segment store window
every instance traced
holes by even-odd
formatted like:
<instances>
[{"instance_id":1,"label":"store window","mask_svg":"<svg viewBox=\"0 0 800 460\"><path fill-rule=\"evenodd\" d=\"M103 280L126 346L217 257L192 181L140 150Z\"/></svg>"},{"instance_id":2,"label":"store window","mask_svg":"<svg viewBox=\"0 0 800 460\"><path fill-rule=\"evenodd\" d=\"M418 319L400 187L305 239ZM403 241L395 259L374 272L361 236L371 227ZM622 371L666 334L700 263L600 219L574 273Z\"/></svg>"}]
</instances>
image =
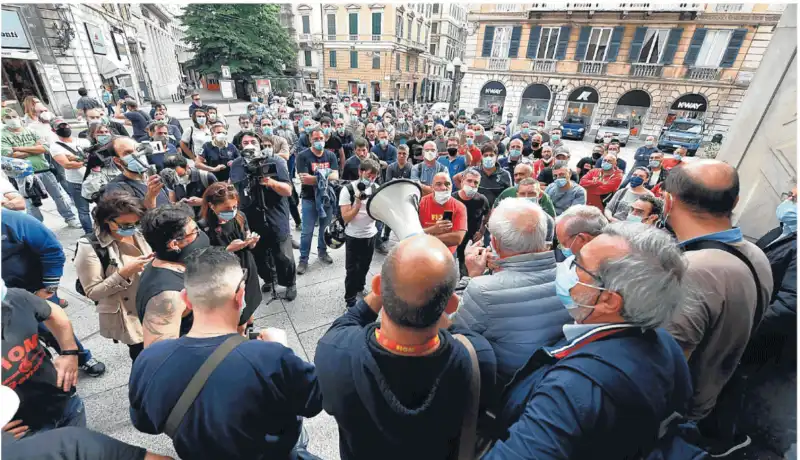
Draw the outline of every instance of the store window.
<instances>
[{"instance_id":1,"label":"store window","mask_svg":"<svg viewBox=\"0 0 800 460\"><path fill-rule=\"evenodd\" d=\"M627 120L630 128L630 134L637 137L641 131L643 123L647 115L651 102L651 98L648 93L642 90L633 90L624 94L618 101L613 114L613 118L623 120Z\"/></svg>"},{"instance_id":2,"label":"store window","mask_svg":"<svg viewBox=\"0 0 800 460\"><path fill-rule=\"evenodd\" d=\"M381 68L380 57L380 52L373 52L372 63L372 69L379 69Z\"/></svg>"},{"instance_id":3,"label":"store window","mask_svg":"<svg viewBox=\"0 0 800 460\"><path fill-rule=\"evenodd\" d=\"M578 88L571 92L568 97L567 106L564 118L571 117L582 117L586 122L587 127L591 125L595 109L599 100L599 93L593 88L586 86Z\"/></svg>"},{"instance_id":4,"label":"store window","mask_svg":"<svg viewBox=\"0 0 800 460\"><path fill-rule=\"evenodd\" d=\"M518 120L519 123L526 122L535 123L541 120L546 120L551 94L550 90L545 84L532 84L526 88L522 95Z\"/></svg>"}]
</instances>

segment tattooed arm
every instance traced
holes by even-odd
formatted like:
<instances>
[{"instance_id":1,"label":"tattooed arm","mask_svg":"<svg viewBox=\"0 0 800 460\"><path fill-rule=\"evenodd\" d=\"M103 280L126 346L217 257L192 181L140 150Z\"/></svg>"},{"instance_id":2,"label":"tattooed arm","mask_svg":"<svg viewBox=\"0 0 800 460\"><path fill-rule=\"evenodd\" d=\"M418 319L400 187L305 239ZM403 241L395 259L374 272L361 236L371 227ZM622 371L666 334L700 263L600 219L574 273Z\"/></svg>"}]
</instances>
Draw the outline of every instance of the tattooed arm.
<instances>
[{"instance_id":1,"label":"tattooed arm","mask_svg":"<svg viewBox=\"0 0 800 460\"><path fill-rule=\"evenodd\" d=\"M183 313L186 307L178 291L165 291L149 300L146 306L146 310L142 324L144 335L144 346L145 348L156 342L167 339L179 338L179 334L181 319Z\"/></svg>"}]
</instances>

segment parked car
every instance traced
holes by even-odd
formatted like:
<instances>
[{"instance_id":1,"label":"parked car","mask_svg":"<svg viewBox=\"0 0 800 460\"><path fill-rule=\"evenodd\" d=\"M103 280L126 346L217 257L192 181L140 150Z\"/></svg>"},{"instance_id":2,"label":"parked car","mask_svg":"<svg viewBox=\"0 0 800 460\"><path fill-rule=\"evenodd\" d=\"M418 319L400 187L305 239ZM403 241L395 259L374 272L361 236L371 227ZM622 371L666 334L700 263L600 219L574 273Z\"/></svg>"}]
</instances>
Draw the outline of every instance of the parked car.
<instances>
[{"instance_id":1,"label":"parked car","mask_svg":"<svg viewBox=\"0 0 800 460\"><path fill-rule=\"evenodd\" d=\"M497 115L493 114L489 109L485 108L475 108L474 111L473 116L477 121L480 124L487 130L491 130L493 128L494 122L500 119Z\"/></svg>"},{"instance_id":2,"label":"parked car","mask_svg":"<svg viewBox=\"0 0 800 460\"><path fill-rule=\"evenodd\" d=\"M630 127L627 119L608 119L602 123L595 135L594 143L599 143L603 141L603 138L606 133L611 133L615 139L616 137L622 146L626 145L630 136Z\"/></svg>"},{"instance_id":3,"label":"parked car","mask_svg":"<svg viewBox=\"0 0 800 460\"><path fill-rule=\"evenodd\" d=\"M586 121L583 117L577 116L569 116L561 123L562 134L562 138L567 139L583 140L587 130Z\"/></svg>"},{"instance_id":4,"label":"parked car","mask_svg":"<svg viewBox=\"0 0 800 460\"><path fill-rule=\"evenodd\" d=\"M704 129L704 125L701 120L693 119L675 119L671 125L666 130L662 132L658 142L658 148L659 150L672 152L679 147L685 147L690 154L694 155L699 148L702 142Z\"/></svg>"}]
</instances>

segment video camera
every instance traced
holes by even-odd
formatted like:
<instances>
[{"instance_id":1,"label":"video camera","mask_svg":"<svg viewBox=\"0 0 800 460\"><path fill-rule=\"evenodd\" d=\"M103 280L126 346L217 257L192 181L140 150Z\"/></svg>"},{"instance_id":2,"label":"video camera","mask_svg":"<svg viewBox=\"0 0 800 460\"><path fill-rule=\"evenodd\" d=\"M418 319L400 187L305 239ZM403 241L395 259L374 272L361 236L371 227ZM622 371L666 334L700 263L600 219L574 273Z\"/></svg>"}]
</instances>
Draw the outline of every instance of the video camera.
<instances>
[{"instance_id":1,"label":"video camera","mask_svg":"<svg viewBox=\"0 0 800 460\"><path fill-rule=\"evenodd\" d=\"M367 187L364 183L360 182L359 182L356 187L359 192L359 199L363 202L367 201L368 196L364 193Z\"/></svg>"},{"instance_id":2,"label":"video camera","mask_svg":"<svg viewBox=\"0 0 800 460\"><path fill-rule=\"evenodd\" d=\"M258 156L254 157L245 157L244 166L248 176L251 181L254 180L260 181L260 179L266 177L273 178L277 178L277 167L275 163L269 162L269 158L265 156Z\"/></svg>"}]
</instances>

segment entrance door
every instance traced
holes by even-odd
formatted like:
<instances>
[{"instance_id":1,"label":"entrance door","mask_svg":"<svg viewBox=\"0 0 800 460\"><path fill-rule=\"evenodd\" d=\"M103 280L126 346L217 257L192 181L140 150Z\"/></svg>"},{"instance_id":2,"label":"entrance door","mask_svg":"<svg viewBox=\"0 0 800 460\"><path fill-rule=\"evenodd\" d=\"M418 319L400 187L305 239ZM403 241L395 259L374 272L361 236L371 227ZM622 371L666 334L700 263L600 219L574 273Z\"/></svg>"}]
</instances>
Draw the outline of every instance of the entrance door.
<instances>
[{"instance_id":1,"label":"entrance door","mask_svg":"<svg viewBox=\"0 0 800 460\"><path fill-rule=\"evenodd\" d=\"M380 102L380 93L381 95L380 87L380 83L378 82L371 82L371 88L372 92L373 102Z\"/></svg>"},{"instance_id":2,"label":"entrance door","mask_svg":"<svg viewBox=\"0 0 800 460\"><path fill-rule=\"evenodd\" d=\"M358 82L356 81L349 81L348 84L349 93L354 97L358 97Z\"/></svg>"},{"instance_id":3,"label":"entrance door","mask_svg":"<svg viewBox=\"0 0 800 460\"><path fill-rule=\"evenodd\" d=\"M50 102L44 89L43 83L38 71L32 61L20 59L2 59L3 87L3 98L5 101L7 96L12 96L7 100L17 100L20 106L26 96L35 96L45 104ZM20 110L19 115L24 115Z\"/></svg>"},{"instance_id":4,"label":"entrance door","mask_svg":"<svg viewBox=\"0 0 800 460\"><path fill-rule=\"evenodd\" d=\"M416 102L417 89L418 83L414 81L412 89L412 93L411 98L412 98L412 102Z\"/></svg>"}]
</instances>

